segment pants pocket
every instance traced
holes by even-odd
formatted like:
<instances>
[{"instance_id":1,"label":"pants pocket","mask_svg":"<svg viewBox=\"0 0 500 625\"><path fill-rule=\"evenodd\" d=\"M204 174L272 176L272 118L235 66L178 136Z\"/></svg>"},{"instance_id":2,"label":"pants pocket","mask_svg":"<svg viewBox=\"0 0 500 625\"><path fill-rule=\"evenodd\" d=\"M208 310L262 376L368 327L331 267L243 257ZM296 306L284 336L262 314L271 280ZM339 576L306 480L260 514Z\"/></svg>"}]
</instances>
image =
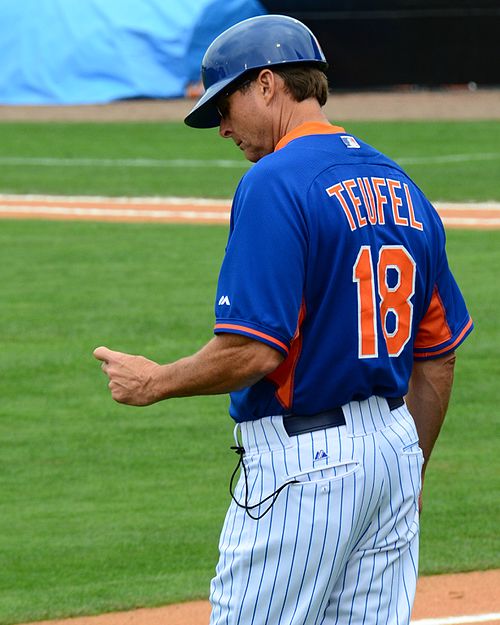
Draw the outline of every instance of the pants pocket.
<instances>
[{"instance_id":1,"label":"pants pocket","mask_svg":"<svg viewBox=\"0 0 500 625\"><path fill-rule=\"evenodd\" d=\"M356 472L361 466L359 462L352 460L336 463L332 465L315 468L290 476L290 479L300 484L315 484L329 481L340 480Z\"/></svg>"},{"instance_id":2,"label":"pants pocket","mask_svg":"<svg viewBox=\"0 0 500 625\"><path fill-rule=\"evenodd\" d=\"M420 455L423 453L419 445L419 441L417 440L405 445L402 449L402 453L406 455Z\"/></svg>"}]
</instances>

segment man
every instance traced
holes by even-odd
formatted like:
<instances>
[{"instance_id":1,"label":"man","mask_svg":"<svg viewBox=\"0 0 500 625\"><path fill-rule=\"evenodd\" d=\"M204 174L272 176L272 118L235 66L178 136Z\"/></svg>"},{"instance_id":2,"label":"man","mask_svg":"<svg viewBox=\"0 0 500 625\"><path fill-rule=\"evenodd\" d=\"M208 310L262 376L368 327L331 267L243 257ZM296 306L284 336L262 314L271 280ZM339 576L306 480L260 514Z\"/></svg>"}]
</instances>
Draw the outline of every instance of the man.
<instances>
[{"instance_id":1,"label":"man","mask_svg":"<svg viewBox=\"0 0 500 625\"><path fill-rule=\"evenodd\" d=\"M204 95L184 121L198 128L220 126L221 137L231 138L255 166L242 178L234 197L229 238L217 290L215 337L196 354L166 365L99 347L95 352L109 378L114 400L141 406L172 397L231 392L231 415L238 424L242 470L221 535L219 564L211 587L212 625L299 625L383 623L399 625L409 622L417 575L420 480L444 418L452 386L454 351L472 329L472 322L446 261L444 228L432 206L399 166L340 127L330 125L321 108L327 99L326 60L313 34L301 22L282 16L265 16L243 21L220 35L208 49L203 62Z\"/></svg>"}]
</instances>

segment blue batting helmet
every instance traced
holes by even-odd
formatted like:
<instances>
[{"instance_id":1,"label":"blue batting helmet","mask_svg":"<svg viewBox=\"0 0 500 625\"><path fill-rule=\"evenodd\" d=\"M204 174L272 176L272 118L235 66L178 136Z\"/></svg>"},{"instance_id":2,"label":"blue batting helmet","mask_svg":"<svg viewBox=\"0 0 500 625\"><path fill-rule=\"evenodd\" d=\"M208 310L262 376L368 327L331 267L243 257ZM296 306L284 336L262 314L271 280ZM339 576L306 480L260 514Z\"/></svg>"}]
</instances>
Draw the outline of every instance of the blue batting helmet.
<instances>
[{"instance_id":1,"label":"blue batting helmet","mask_svg":"<svg viewBox=\"0 0 500 625\"><path fill-rule=\"evenodd\" d=\"M248 19L236 24L225 31L214 40L205 53L202 63L202 80L206 91L184 120L187 125L198 128L217 127L220 123L220 115L216 106L217 99L224 91L228 91L239 82L248 71L268 67L302 63L313 64L324 71L328 66L325 57L315 36L303 23L290 17L279 15L265 15Z\"/></svg>"}]
</instances>

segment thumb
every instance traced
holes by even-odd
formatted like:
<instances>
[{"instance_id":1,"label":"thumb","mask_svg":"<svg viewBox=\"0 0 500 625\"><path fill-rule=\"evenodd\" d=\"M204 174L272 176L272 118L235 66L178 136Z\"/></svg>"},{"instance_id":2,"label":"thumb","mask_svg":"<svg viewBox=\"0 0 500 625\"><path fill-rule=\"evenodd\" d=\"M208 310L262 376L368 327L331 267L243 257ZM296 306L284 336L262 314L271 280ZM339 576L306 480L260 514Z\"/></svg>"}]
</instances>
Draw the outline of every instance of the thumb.
<instances>
[{"instance_id":1,"label":"thumb","mask_svg":"<svg viewBox=\"0 0 500 625\"><path fill-rule=\"evenodd\" d=\"M108 362L120 354L120 352L113 351L108 348L104 346L100 346L93 351L93 355L96 359L104 362Z\"/></svg>"}]
</instances>

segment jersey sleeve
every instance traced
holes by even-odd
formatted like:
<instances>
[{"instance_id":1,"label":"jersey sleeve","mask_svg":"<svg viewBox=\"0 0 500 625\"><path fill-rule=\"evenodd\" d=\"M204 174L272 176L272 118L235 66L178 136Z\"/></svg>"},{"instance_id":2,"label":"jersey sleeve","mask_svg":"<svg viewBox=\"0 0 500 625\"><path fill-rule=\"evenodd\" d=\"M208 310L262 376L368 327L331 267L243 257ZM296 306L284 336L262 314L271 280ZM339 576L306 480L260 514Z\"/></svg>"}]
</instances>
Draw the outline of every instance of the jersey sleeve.
<instances>
[{"instance_id":1,"label":"jersey sleeve","mask_svg":"<svg viewBox=\"0 0 500 625\"><path fill-rule=\"evenodd\" d=\"M220 272L215 303L215 333L234 333L244 335L272 346L286 356L289 351L291 340L296 330L304 291L305 261L307 249L307 231L298 201L293 197L276 171L272 173L258 163L242 180L234 198L230 233L225 255Z\"/></svg>"},{"instance_id":2,"label":"jersey sleeve","mask_svg":"<svg viewBox=\"0 0 500 625\"><path fill-rule=\"evenodd\" d=\"M445 252L443 247L437 278L433 290L429 306L419 326L414 345L414 359L419 360L437 358L453 351L464 341L473 328L473 322L468 311L462 294L450 270Z\"/></svg>"}]
</instances>

